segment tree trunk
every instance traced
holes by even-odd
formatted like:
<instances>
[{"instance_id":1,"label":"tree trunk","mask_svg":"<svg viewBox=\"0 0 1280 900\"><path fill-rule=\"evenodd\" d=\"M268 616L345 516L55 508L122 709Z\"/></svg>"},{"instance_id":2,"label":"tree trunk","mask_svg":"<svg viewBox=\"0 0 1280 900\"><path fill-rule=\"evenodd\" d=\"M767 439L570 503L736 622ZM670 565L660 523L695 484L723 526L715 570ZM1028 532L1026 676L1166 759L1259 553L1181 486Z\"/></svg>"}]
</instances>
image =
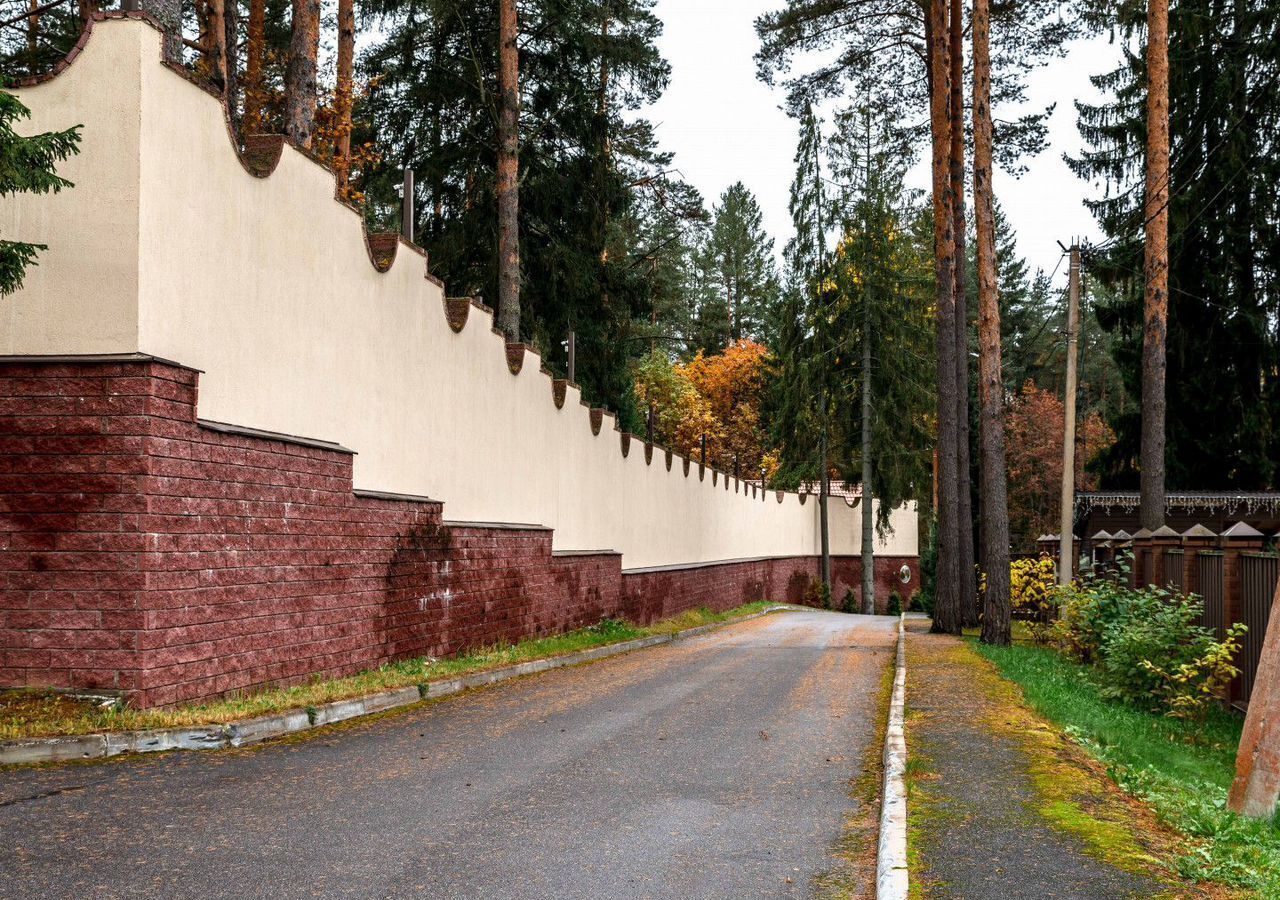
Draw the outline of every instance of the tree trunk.
<instances>
[{"instance_id":1,"label":"tree trunk","mask_svg":"<svg viewBox=\"0 0 1280 900\"><path fill-rule=\"evenodd\" d=\"M497 178L498 236L498 326L512 343L519 341L521 309L520 258L518 220L519 85L517 8L515 0L499 0L499 104Z\"/></svg>"},{"instance_id":2,"label":"tree trunk","mask_svg":"<svg viewBox=\"0 0 1280 900\"><path fill-rule=\"evenodd\" d=\"M1145 209L1143 370L1141 403L1140 498L1140 520L1143 527L1154 531L1164 524L1165 496L1166 345L1168 306L1168 206L1170 194L1169 177L1169 105L1168 0L1148 0L1147 96L1147 144Z\"/></svg>"},{"instance_id":3,"label":"tree trunk","mask_svg":"<svg viewBox=\"0 0 1280 900\"><path fill-rule=\"evenodd\" d=\"M958 450L955 322L953 189L950 174L950 118L948 104L950 89L950 59L947 20L947 0L930 0L926 34L929 62L930 115L932 139L932 175L937 302L936 319L937 332L939 483L938 520L938 548L935 607L932 631L959 635L962 625L959 595L959 554L957 466Z\"/></svg>"},{"instance_id":4,"label":"tree trunk","mask_svg":"<svg viewBox=\"0 0 1280 900\"><path fill-rule=\"evenodd\" d=\"M971 481L968 328L966 277L966 221L965 198L963 10L962 0L950 0L950 172L953 201L953 231L955 246L953 257L954 291L955 295L957 434L957 514L959 590L962 620L965 627L975 627L980 623L974 564L974 536Z\"/></svg>"},{"instance_id":5,"label":"tree trunk","mask_svg":"<svg viewBox=\"0 0 1280 900\"><path fill-rule=\"evenodd\" d=\"M286 103L285 130L291 142L299 148L310 150L317 103L317 62L319 35L320 0L292 0L292 15L290 49L285 82Z\"/></svg>"},{"instance_id":6,"label":"tree trunk","mask_svg":"<svg viewBox=\"0 0 1280 900\"><path fill-rule=\"evenodd\" d=\"M862 597L861 612L870 615L875 613L875 521L873 509L872 429L871 420L873 409L872 384L872 319L869 298L864 298L865 306L863 328L861 452L862 456L861 537L860 560L862 576Z\"/></svg>"},{"instance_id":7,"label":"tree trunk","mask_svg":"<svg viewBox=\"0 0 1280 900\"><path fill-rule=\"evenodd\" d=\"M225 63L225 75L224 96L229 114L233 122L238 121L239 59L238 45L239 35L239 0L224 0L224 29L223 48Z\"/></svg>"},{"instance_id":8,"label":"tree trunk","mask_svg":"<svg viewBox=\"0 0 1280 900\"><path fill-rule=\"evenodd\" d=\"M830 490L826 414L827 416L826 400L824 391L823 402L823 421L820 448L819 509L820 523L821 578L824 589L826 606L830 608L832 604L832 596L828 506Z\"/></svg>"},{"instance_id":9,"label":"tree trunk","mask_svg":"<svg viewBox=\"0 0 1280 900\"><path fill-rule=\"evenodd\" d=\"M354 0L338 0L337 23L338 33L335 93L336 141L334 161L338 184L338 194L344 199L348 198L351 157L351 144L353 93L354 41L355 32Z\"/></svg>"},{"instance_id":10,"label":"tree trunk","mask_svg":"<svg viewBox=\"0 0 1280 900\"><path fill-rule=\"evenodd\" d=\"M979 351L980 455L984 546L982 564L986 577L982 623L982 641L1007 646L1011 640L1009 536L1001 358L1001 333L998 291L992 170L993 126L990 105L991 85L989 0L973 0L973 50L974 80L973 117L974 143L974 187L979 315Z\"/></svg>"},{"instance_id":11,"label":"tree trunk","mask_svg":"<svg viewBox=\"0 0 1280 900\"><path fill-rule=\"evenodd\" d=\"M225 97L227 80L226 51L225 0L208 0L203 25L203 54L208 77L221 87Z\"/></svg>"},{"instance_id":12,"label":"tree trunk","mask_svg":"<svg viewBox=\"0 0 1280 900\"><path fill-rule=\"evenodd\" d=\"M265 0L249 0L249 15L247 28L244 112L242 127L245 134L261 133L263 129L263 120L262 109L264 96L263 71L265 52Z\"/></svg>"},{"instance_id":13,"label":"tree trunk","mask_svg":"<svg viewBox=\"0 0 1280 900\"><path fill-rule=\"evenodd\" d=\"M1280 794L1280 584L1272 600L1268 627L1262 638L1262 648L1237 755L1236 774L1228 797L1228 808L1237 814L1268 820L1275 815Z\"/></svg>"}]
</instances>

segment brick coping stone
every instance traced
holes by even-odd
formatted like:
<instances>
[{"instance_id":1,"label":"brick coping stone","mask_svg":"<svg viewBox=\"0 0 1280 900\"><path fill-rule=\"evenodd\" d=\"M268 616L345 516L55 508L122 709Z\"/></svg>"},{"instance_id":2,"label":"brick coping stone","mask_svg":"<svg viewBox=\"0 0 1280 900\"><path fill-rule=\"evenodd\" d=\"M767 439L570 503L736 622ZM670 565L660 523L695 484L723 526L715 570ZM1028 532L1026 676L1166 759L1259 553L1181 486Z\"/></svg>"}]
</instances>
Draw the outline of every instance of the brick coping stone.
<instances>
[{"instance_id":1,"label":"brick coping stone","mask_svg":"<svg viewBox=\"0 0 1280 900\"><path fill-rule=\"evenodd\" d=\"M780 605L749 615L690 628L665 635L654 635L436 681L336 701L305 709L294 709L227 723L120 732L97 733L0 741L0 766L25 765L105 758L123 754L181 750L215 750L245 746L365 716L414 706L426 701L557 668L586 663L632 651L687 638L796 607Z\"/></svg>"}]
</instances>

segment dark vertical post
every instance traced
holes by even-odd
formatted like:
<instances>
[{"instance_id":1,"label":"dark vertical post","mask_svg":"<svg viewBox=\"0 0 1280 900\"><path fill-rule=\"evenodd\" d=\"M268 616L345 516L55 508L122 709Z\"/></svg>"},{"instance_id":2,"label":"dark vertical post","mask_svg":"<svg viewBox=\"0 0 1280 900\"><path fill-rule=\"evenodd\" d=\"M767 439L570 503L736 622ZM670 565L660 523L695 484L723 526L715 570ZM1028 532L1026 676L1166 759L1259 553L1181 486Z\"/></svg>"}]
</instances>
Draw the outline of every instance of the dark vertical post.
<instances>
[{"instance_id":1,"label":"dark vertical post","mask_svg":"<svg viewBox=\"0 0 1280 900\"><path fill-rule=\"evenodd\" d=\"M652 403L650 403L648 408L647 423L647 435L646 437L647 443L652 444L654 439L654 426L655 418L654 407Z\"/></svg>"},{"instance_id":2,"label":"dark vertical post","mask_svg":"<svg viewBox=\"0 0 1280 900\"><path fill-rule=\"evenodd\" d=\"M734 455L734 474L735 480L740 480L740 471L739 456L736 452Z\"/></svg>"},{"instance_id":3,"label":"dark vertical post","mask_svg":"<svg viewBox=\"0 0 1280 900\"><path fill-rule=\"evenodd\" d=\"M701 465L705 468L707 461L707 440L706 435L704 432L701 436Z\"/></svg>"},{"instance_id":4,"label":"dark vertical post","mask_svg":"<svg viewBox=\"0 0 1280 900\"><path fill-rule=\"evenodd\" d=\"M401 232L404 238L410 243L414 243L414 177L412 169L405 167L403 178L402 207L402 225Z\"/></svg>"},{"instance_id":5,"label":"dark vertical post","mask_svg":"<svg viewBox=\"0 0 1280 900\"><path fill-rule=\"evenodd\" d=\"M567 379L570 384L576 384L576 336L574 331L570 330L568 334L567 349Z\"/></svg>"}]
</instances>

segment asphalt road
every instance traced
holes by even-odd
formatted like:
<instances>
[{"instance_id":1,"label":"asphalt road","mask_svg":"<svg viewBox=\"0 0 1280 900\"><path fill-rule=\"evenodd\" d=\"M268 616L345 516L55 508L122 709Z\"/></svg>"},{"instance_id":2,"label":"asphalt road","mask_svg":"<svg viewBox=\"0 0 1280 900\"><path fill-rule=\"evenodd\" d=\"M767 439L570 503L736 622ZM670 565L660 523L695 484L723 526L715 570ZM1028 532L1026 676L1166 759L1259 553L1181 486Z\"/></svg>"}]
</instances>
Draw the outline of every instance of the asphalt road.
<instances>
[{"instance_id":1,"label":"asphalt road","mask_svg":"<svg viewBox=\"0 0 1280 900\"><path fill-rule=\"evenodd\" d=\"M778 613L698 637L578 667L558 670L302 740L237 751L159 755L97 764L0 772L0 897L738 898L811 896L815 877L839 866L831 851L856 804L848 789L874 736L873 718L880 677L890 660L896 620L815 612Z\"/></svg>"}]
</instances>

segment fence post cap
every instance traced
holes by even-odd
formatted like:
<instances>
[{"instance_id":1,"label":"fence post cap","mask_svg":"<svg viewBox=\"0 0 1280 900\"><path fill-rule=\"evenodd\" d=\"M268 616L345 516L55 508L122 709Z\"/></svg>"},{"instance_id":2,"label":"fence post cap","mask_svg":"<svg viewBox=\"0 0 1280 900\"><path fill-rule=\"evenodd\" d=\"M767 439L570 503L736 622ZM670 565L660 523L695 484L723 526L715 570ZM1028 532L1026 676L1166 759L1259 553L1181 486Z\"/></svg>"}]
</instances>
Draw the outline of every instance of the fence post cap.
<instances>
[{"instance_id":1,"label":"fence post cap","mask_svg":"<svg viewBox=\"0 0 1280 900\"><path fill-rule=\"evenodd\" d=\"M1218 536L1212 530L1201 524L1195 524L1181 534L1184 539L1211 539Z\"/></svg>"},{"instance_id":2,"label":"fence post cap","mask_svg":"<svg viewBox=\"0 0 1280 900\"><path fill-rule=\"evenodd\" d=\"M1126 531L1122 529L1112 534L1112 540L1118 542L1130 542L1134 537Z\"/></svg>"},{"instance_id":3,"label":"fence post cap","mask_svg":"<svg viewBox=\"0 0 1280 900\"><path fill-rule=\"evenodd\" d=\"M1113 535L1104 530L1100 530L1089 539L1095 541L1107 541L1112 539Z\"/></svg>"},{"instance_id":4,"label":"fence post cap","mask_svg":"<svg viewBox=\"0 0 1280 900\"><path fill-rule=\"evenodd\" d=\"M1131 536L1131 540L1145 540L1153 536L1154 532L1144 527L1141 528Z\"/></svg>"},{"instance_id":5,"label":"fence post cap","mask_svg":"<svg viewBox=\"0 0 1280 900\"><path fill-rule=\"evenodd\" d=\"M1222 532L1221 537L1229 539L1260 539L1264 537L1263 533L1244 522L1240 521L1231 526Z\"/></svg>"}]
</instances>

